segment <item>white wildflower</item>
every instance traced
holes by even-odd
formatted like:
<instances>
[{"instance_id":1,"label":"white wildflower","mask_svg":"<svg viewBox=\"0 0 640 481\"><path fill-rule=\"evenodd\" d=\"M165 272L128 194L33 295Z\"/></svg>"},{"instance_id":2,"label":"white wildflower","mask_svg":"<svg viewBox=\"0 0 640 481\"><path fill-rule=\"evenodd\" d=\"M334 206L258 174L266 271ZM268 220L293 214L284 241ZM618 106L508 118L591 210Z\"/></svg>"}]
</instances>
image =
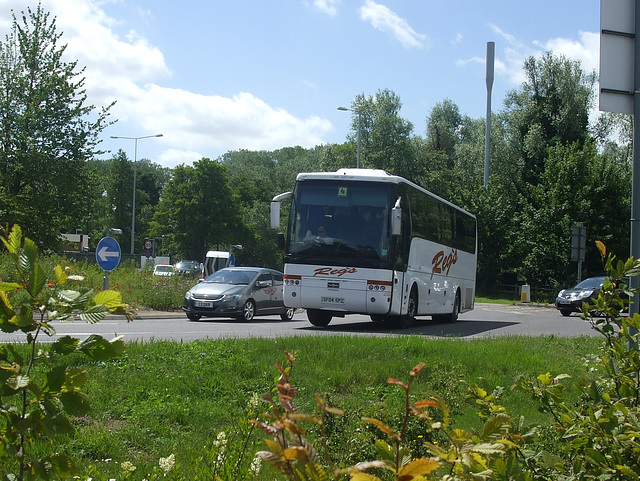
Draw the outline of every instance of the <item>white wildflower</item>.
<instances>
[{"instance_id":1,"label":"white wildflower","mask_svg":"<svg viewBox=\"0 0 640 481\"><path fill-rule=\"evenodd\" d=\"M135 471L136 470L136 466L134 465L129 461L125 461L121 463L121 470L125 473L131 473Z\"/></svg>"},{"instance_id":2,"label":"white wildflower","mask_svg":"<svg viewBox=\"0 0 640 481\"><path fill-rule=\"evenodd\" d=\"M259 474L261 467L262 462L262 458L258 456L256 456L253 460L250 466L250 471L253 476L257 476Z\"/></svg>"},{"instance_id":3,"label":"white wildflower","mask_svg":"<svg viewBox=\"0 0 640 481\"><path fill-rule=\"evenodd\" d=\"M253 412L258 409L263 401L258 393L253 393L250 398L247 405L249 412Z\"/></svg>"},{"instance_id":4,"label":"white wildflower","mask_svg":"<svg viewBox=\"0 0 640 481\"><path fill-rule=\"evenodd\" d=\"M217 436L216 441L214 441L214 445L215 447L224 448L226 445L227 440L226 439L226 433L222 430Z\"/></svg>"},{"instance_id":5,"label":"white wildflower","mask_svg":"<svg viewBox=\"0 0 640 481\"><path fill-rule=\"evenodd\" d=\"M172 454L169 457L165 458L160 458L159 461L159 467L166 473L172 470L175 464L175 456L176 455Z\"/></svg>"}]
</instances>

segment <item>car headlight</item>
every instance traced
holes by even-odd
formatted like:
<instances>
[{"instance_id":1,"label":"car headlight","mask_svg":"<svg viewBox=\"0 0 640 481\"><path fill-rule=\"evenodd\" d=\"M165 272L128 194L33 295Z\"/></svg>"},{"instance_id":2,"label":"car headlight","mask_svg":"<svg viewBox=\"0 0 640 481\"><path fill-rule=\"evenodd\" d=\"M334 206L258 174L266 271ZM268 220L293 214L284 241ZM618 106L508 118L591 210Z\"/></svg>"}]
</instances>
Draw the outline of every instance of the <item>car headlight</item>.
<instances>
[{"instance_id":1,"label":"car headlight","mask_svg":"<svg viewBox=\"0 0 640 481\"><path fill-rule=\"evenodd\" d=\"M576 299L582 299L590 297L594 292L593 290L586 290L588 291L583 291L577 294Z\"/></svg>"},{"instance_id":2,"label":"car headlight","mask_svg":"<svg viewBox=\"0 0 640 481\"><path fill-rule=\"evenodd\" d=\"M187 291L185 295L185 299L190 299L192 298L192 294L191 291Z\"/></svg>"},{"instance_id":3,"label":"car headlight","mask_svg":"<svg viewBox=\"0 0 640 481\"><path fill-rule=\"evenodd\" d=\"M242 294L226 294L228 295L223 295L221 299L224 302L229 302L236 301L242 297Z\"/></svg>"}]
</instances>

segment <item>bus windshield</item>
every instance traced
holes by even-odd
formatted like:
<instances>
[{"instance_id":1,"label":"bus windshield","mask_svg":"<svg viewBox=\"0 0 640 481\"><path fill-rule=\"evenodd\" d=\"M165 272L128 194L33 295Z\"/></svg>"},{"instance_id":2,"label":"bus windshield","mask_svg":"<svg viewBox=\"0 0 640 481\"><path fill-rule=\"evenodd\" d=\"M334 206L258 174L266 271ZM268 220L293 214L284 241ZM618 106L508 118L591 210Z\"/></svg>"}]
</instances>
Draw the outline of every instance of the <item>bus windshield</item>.
<instances>
[{"instance_id":1,"label":"bus windshield","mask_svg":"<svg viewBox=\"0 0 640 481\"><path fill-rule=\"evenodd\" d=\"M394 186L387 183L367 182L310 180L297 183L293 196L292 209L290 217L288 253L291 260L309 257L362 259L372 261L383 261L389 259L390 232L389 223L391 207L395 201Z\"/></svg>"}]
</instances>

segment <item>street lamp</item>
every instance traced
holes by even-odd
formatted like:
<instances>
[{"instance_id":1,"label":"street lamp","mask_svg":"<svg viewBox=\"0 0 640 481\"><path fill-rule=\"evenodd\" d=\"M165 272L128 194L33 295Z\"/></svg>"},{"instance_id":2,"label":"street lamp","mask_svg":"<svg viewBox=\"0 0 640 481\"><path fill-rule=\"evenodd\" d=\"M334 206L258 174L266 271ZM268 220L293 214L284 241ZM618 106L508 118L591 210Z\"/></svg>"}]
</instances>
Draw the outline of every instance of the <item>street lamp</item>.
<instances>
[{"instance_id":1,"label":"street lamp","mask_svg":"<svg viewBox=\"0 0 640 481\"><path fill-rule=\"evenodd\" d=\"M235 245L230 244L228 250L229 254L229 258L228 260L229 266L235 266L235 259L233 255L232 249L236 249L241 250L243 249L243 246L239 244L235 244Z\"/></svg>"},{"instance_id":2,"label":"street lamp","mask_svg":"<svg viewBox=\"0 0 640 481\"><path fill-rule=\"evenodd\" d=\"M132 216L131 239L131 255L135 254L134 253L134 246L135 224L136 191L137 163L137 148L138 140L149 138L160 137L164 134L157 134L155 135L137 137L111 136L112 139L120 139L133 140L135 141L134 154L134 180L133 187Z\"/></svg>"},{"instance_id":3,"label":"street lamp","mask_svg":"<svg viewBox=\"0 0 640 481\"><path fill-rule=\"evenodd\" d=\"M361 150L360 146L361 126L361 111L357 109L352 109L341 106L336 109L343 111L350 111L358 114L358 119L357 142L357 168L360 168L360 154Z\"/></svg>"}]
</instances>

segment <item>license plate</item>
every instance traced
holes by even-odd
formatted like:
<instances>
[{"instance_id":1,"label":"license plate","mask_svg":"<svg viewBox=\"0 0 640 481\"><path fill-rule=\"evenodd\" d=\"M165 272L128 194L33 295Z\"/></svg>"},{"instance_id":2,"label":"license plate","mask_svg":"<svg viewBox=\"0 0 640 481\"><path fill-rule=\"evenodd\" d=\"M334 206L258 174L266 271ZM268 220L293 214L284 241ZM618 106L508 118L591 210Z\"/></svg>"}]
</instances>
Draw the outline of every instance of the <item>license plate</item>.
<instances>
[{"instance_id":1,"label":"license plate","mask_svg":"<svg viewBox=\"0 0 640 481\"><path fill-rule=\"evenodd\" d=\"M338 304L345 304L345 298L338 297L334 297L325 296L321 297L321 303Z\"/></svg>"},{"instance_id":2,"label":"license plate","mask_svg":"<svg viewBox=\"0 0 640 481\"><path fill-rule=\"evenodd\" d=\"M210 308L214 307L213 306L213 302L209 301L195 301L194 303L195 307Z\"/></svg>"}]
</instances>

